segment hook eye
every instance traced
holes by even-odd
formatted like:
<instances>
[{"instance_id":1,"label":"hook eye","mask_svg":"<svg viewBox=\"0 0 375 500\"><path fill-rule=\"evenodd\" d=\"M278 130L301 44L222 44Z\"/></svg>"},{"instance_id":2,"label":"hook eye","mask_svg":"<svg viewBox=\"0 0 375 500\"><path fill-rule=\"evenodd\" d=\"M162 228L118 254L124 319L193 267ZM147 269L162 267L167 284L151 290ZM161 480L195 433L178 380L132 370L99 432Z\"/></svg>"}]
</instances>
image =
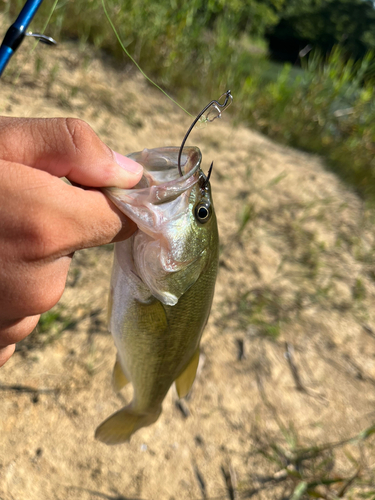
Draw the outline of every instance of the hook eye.
<instances>
[{"instance_id":1,"label":"hook eye","mask_svg":"<svg viewBox=\"0 0 375 500\"><path fill-rule=\"evenodd\" d=\"M233 98L233 97L230 90L228 90L220 96L217 103L220 108L220 114L225 110L232 104ZM221 100L225 95L224 102L222 103L220 102Z\"/></svg>"},{"instance_id":2,"label":"hook eye","mask_svg":"<svg viewBox=\"0 0 375 500\"><path fill-rule=\"evenodd\" d=\"M201 115L204 116L204 120L210 122L214 121L216 118L220 118L223 111L229 107L233 100L233 97L230 90L221 95L217 101L212 101L209 107L206 115ZM225 95L224 102L220 102Z\"/></svg>"},{"instance_id":3,"label":"hook eye","mask_svg":"<svg viewBox=\"0 0 375 500\"><path fill-rule=\"evenodd\" d=\"M47 45L57 45L57 42L51 37L41 34L29 32L28 31L25 35L29 37L32 37L38 39L38 41L39 41Z\"/></svg>"},{"instance_id":4,"label":"hook eye","mask_svg":"<svg viewBox=\"0 0 375 500\"><path fill-rule=\"evenodd\" d=\"M233 100L230 89L220 96L218 100L214 100L209 103L196 117L186 133L179 150L178 159L178 170L181 177L184 175L181 168L181 157L184 145L191 131L200 118L205 115L203 114L211 108L213 108L217 114L212 118L208 119L209 112L205 119L205 120L210 122L219 117L220 118L222 113L225 109L229 107ZM223 103L220 103L220 100L225 96Z\"/></svg>"}]
</instances>

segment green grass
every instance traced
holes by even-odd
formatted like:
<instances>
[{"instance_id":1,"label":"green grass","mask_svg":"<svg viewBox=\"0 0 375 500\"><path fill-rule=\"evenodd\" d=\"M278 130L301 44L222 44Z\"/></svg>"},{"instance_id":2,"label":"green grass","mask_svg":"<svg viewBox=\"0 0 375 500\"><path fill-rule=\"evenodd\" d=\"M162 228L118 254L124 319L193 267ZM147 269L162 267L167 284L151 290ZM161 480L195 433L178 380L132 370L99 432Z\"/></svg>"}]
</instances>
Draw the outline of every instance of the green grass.
<instances>
[{"instance_id":1,"label":"green grass","mask_svg":"<svg viewBox=\"0 0 375 500\"><path fill-rule=\"evenodd\" d=\"M328 165L349 184L355 187L358 193L366 199L374 202L375 184L375 112L373 78L368 77L373 74L374 58L373 54L368 54L365 59L356 63L352 61L345 61L340 49L336 48L327 59L317 55L311 57L302 74L298 75L292 74L293 67L286 65L275 81L262 86L252 78L247 79L240 95L244 103L241 112L242 119L279 141L315 153L323 154L328 161Z\"/></svg>"},{"instance_id":2,"label":"green grass","mask_svg":"<svg viewBox=\"0 0 375 500\"><path fill-rule=\"evenodd\" d=\"M198 0L180 5L176 2L151 2L147 0L107 0L106 5L110 16L126 49L148 75L185 106L190 113L195 114L202 104L230 88L235 98L231 111L240 120L282 142L312 152L324 155L330 167L367 200L375 201L375 99L373 82L375 71L374 54L368 54L363 60L356 62L345 59L341 50L337 47L328 58L312 53L302 69L288 65L282 66L267 60L265 43L260 36L251 38L242 32L236 23L238 6L235 2L229 2L222 8L214 2L204 6ZM59 1L46 31L63 43L64 39L77 39L82 45L90 42L102 51L107 61L119 61L121 66L132 64L124 52L103 12L102 0L69 2ZM45 3L37 14L32 27L36 30L43 26L51 12L51 5ZM2 9L13 18L21 7L22 0L4 3ZM57 76L57 71L49 77L51 86Z\"/></svg>"},{"instance_id":3,"label":"green grass","mask_svg":"<svg viewBox=\"0 0 375 500\"><path fill-rule=\"evenodd\" d=\"M69 312L62 305L58 304L49 311L42 314L38 323L38 324L32 333L17 345L17 349L23 352L42 348L52 343L58 339L64 331L74 329L77 323L77 320L72 318Z\"/></svg>"},{"instance_id":4,"label":"green grass","mask_svg":"<svg viewBox=\"0 0 375 500\"><path fill-rule=\"evenodd\" d=\"M292 425L288 428L280 427L281 436L271 436L260 431L257 438L256 449L276 470L274 475L268 479L276 484L284 484L284 497L293 500L305 500L316 498L331 500L336 500L340 498L355 499L362 498L373 499L375 495L375 488L372 475L371 464L366 463L364 450L368 448L369 457L373 444L373 435L375 431L374 424L353 437L340 442L331 442L320 445L304 446L299 444L300 439ZM345 473L338 471L336 467L338 461L345 464Z\"/></svg>"}]
</instances>

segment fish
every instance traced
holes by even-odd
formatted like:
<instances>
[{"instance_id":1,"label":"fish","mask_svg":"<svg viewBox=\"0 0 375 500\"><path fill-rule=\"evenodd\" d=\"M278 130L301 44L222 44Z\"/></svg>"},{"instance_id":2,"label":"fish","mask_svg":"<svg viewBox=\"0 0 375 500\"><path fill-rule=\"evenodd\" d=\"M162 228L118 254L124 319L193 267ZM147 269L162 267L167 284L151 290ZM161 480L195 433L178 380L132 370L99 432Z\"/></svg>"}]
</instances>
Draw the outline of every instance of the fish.
<instances>
[{"instance_id":1,"label":"fish","mask_svg":"<svg viewBox=\"0 0 375 500\"><path fill-rule=\"evenodd\" d=\"M128 155L144 167L144 175L134 189L104 188L104 193L122 212L137 224L138 229L129 239L115 244L108 310L108 326L118 350L112 378L113 388L118 392L130 381L133 387L133 398L130 404L108 417L95 431L96 439L109 445L124 443L137 431L156 422L162 411L162 403L171 386L175 384L179 398L186 397L194 381L199 361L200 340L211 310L218 267L219 249L219 235L209 179L201 169L202 156L199 148L191 146L148 149Z\"/></svg>"}]
</instances>

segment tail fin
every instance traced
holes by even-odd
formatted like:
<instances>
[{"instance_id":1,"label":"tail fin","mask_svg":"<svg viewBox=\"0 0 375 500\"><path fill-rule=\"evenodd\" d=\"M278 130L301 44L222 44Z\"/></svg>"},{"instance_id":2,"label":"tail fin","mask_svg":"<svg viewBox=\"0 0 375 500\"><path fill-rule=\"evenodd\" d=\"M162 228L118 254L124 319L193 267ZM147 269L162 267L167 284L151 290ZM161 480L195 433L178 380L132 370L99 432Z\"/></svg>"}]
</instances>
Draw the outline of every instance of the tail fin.
<instances>
[{"instance_id":1,"label":"tail fin","mask_svg":"<svg viewBox=\"0 0 375 500\"><path fill-rule=\"evenodd\" d=\"M109 417L96 429L95 438L108 445L120 444L130 440L131 435L141 428L153 424L158 418L161 412L161 407L158 412L150 414L140 414L133 410L130 405L124 408L123 408Z\"/></svg>"}]
</instances>

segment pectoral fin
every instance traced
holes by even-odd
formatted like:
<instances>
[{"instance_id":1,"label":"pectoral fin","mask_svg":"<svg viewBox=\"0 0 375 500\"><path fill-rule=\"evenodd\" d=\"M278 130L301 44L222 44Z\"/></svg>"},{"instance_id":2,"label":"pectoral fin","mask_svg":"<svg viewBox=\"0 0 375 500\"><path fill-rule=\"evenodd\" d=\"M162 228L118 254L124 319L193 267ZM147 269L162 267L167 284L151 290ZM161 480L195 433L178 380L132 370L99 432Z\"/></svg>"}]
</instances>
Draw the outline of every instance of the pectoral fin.
<instances>
[{"instance_id":1,"label":"pectoral fin","mask_svg":"<svg viewBox=\"0 0 375 500\"><path fill-rule=\"evenodd\" d=\"M177 391L179 398L185 397L189 392L192 386L195 379L199 361L199 347L195 352L184 371L182 373L175 381Z\"/></svg>"},{"instance_id":2,"label":"pectoral fin","mask_svg":"<svg viewBox=\"0 0 375 500\"><path fill-rule=\"evenodd\" d=\"M115 392L119 392L123 387L129 383L129 381L124 374L119 361L117 357L114 367L112 377L112 386Z\"/></svg>"}]
</instances>

